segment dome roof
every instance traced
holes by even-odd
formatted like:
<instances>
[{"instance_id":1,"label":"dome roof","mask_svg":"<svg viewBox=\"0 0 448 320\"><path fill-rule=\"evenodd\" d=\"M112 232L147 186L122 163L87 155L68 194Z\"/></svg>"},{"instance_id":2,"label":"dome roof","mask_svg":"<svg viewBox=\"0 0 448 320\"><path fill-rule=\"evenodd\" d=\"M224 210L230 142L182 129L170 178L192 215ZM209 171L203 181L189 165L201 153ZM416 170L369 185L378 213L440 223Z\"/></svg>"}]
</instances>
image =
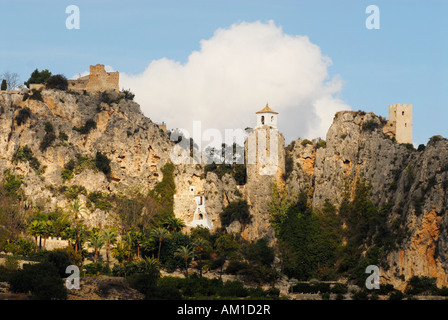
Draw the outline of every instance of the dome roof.
<instances>
[{"instance_id":1,"label":"dome roof","mask_svg":"<svg viewBox=\"0 0 448 320\"><path fill-rule=\"evenodd\" d=\"M256 114L263 113L269 113L278 114L278 112L276 112L269 108L268 104L266 104L266 107L261 110L257 112L256 113Z\"/></svg>"}]
</instances>

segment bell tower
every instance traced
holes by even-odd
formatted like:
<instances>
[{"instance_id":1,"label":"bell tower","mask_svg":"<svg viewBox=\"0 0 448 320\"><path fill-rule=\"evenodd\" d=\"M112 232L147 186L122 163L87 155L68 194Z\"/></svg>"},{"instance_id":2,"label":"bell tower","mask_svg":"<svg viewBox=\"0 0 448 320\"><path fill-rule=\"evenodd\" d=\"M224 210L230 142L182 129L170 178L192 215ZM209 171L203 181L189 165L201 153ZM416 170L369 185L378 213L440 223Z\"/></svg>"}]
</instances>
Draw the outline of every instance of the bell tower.
<instances>
[{"instance_id":1,"label":"bell tower","mask_svg":"<svg viewBox=\"0 0 448 320\"><path fill-rule=\"evenodd\" d=\"M269 108L268 104L266 104L265 108L257 112L256 111L257 119L257 127L256 125L255 129L265 126L268 126L274 129L277 129L277 119L278 113Z\"/></svg>"}]
</instances>

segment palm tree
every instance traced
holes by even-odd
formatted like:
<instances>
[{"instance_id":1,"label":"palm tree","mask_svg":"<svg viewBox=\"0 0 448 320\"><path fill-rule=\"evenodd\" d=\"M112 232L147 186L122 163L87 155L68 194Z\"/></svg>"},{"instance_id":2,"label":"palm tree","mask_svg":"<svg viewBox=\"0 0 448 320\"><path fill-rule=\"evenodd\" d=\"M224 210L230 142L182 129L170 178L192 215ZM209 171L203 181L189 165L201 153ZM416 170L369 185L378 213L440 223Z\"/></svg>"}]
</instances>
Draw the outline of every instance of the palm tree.
<instances>
[{"instance_id":1,"label":"palm tree","mask_svg":"<svg viewBox=\"0 0 448 320\"><path fill-rule=\"evenodd\" d=\"M137 259L140 259L140 246L141 246L144 239L143 234L139 231L132 231L132 234L134 243L137 247Z\"/></svg>"},{"instance_id":2,"label":"palm tree","mask_svg":"<svg viewBox=\"0 0 448 320\"><path fill-rule=\"evenodd\" d=\"M71 213L73 214L76 231L76 235L75 252L77 252L80 247L80 243L79 224L79 219L83 212L85 212L85 208L81 206L81 205L78 199L77 199L70 203L68 207Z\"/></svg>"},{"instance_id":3,"label":"palm tree","mask_svg":"<svg viewBox=\"0 0 448 320\"><path fill-rule=\"evenodd\" d=\"M41 226L40 221L36 220L33 220L30 224L27 229L27 232L35 238L36 250L38 247L38 236L39 238L42 234L42 230Z\"/></svg>"},{"instance_id":4,"label":"palm tree","mask_svg":"<svg viewBox=\"0 0 448 320\"><path fill-rule=\"evenodd\" d=\"M128 232L124 237L123 239L125 244L126 244L128 252L128 259L130 262L131 258L131 254L132 248L134 242L134 238L131 232Z\"/></svg>"},{"instance_id":5,"label":"palm tree","mask_svg":"<svg viewBox=\"0 0 448 320\"><path fill-rule=\"evenodd\" d=\"M162 243L162 241L168 237L168 232L165 228L159 227L158 228L151 230L151 236L159 241L158 254L158 258L157 258L160 262L160 255Z\"/></svg>"},{"instance_id":6,"label":"palm tree","mask_svg":"<svg viewBox=\"0 0 448 320\"><path fill-rule=\"evenodd\" d=\"M174 255L184 259L185 263L186 278L188 277L188 273L189 259L194 257L195 255L194 250L189 246L180 246L176 251Z\"/></svg>"},{"instance_id":7,"label":"palm tree","mask_svg":"<svg viewBox=\"0 0 448 320\"><path fill-rule=\"evenodd\" d=\"M115 243L116 243L118 234L117 233L115 230L111 229L107 229L102 232L100 237L102 238L106 246L106 250L107 264L109 266L110 246Z\"/></svg>"},{"instance_id":8,"label":"palm tree","mask_svg":"<svg viewBox=\"0 0 448 320\"><path fill-rule=\"evenodd\" d=\"M90 240L90 245L88 245L94 249L94 263L98 262L97 261L98 252L102 249L105 243L104 238L99 235L101 234L95 233L91 235Z\"/></svg>"},{"instance_id":9,"label":"palm tree","mask_svg":"<svg viewBox=\"0 0 448 320\"><path fill-rule=\"evenodd\" d=\"M199 258L199 262L198 266L200 271L200 277L202 277L202 256L205 250L206 253L210 248L210 242L202 238L199 238L195 240L193 244L196 254Z\"/></svg>"},{"instance_id":10,"label":"palm tree","mask_svg":"<svg viewBox=\"0 0 448 320\"><path fill-rule=\"evenodd\" d=\"M168 231L173 232L180 232L185 226L185 224L183 220L175 217L174 216L170 216L162 223L163 227L165 227Z\"/></svg>"},{"instance_id":11,"label":"palm tree","mask_svg":"<svg viewBox=\"0 0 448 320\"><path fill-rule=\"evenodd\" d=\"M52 234L53 230L53 222L49 220L41 220L43 221L39 221L41 225L42 235L44 239L43 247L44 251L46 246L46 241L49 235L50 236Z\"/></svg>"}]
</instances>

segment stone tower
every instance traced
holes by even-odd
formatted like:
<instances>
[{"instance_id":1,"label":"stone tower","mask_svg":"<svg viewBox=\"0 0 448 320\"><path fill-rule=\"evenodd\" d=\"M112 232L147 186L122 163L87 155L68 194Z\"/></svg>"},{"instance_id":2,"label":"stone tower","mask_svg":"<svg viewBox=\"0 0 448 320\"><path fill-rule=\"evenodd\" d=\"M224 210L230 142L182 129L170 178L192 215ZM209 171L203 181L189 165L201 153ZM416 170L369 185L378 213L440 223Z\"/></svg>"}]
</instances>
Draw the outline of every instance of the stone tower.
<instances>
[{"instance_id":1,"label":"stone tower","mask_svg":"<svg viewBox=\"0 0 448 320\"><path fill-rule=\"evenodd\" d=\"M277 130L277 117L278 113L270 109L267 104L266 107L256 113L257 117L257 126L249 133L245 143L245 159L248 179L253 178L257 178L257 176L273 176L280 180L285 170L284 136Z\"/></svg>"},{"instance_id":2,"label":"stone tower","mask_svg":"<svg viewBox=\"0 0 448 320\"><path fill-rule=\"evenodd\" d=\"M408 143L412 144L412 104L407 105L395 104L389 106L389 119L387 123L383 128L383 132L390 137L395 137L397 143Z\"/></svg>"},{"instance_id":3,"label":"stone tower","mask_svg":"<svg viewBox=\"0 0 448 320\"><path fill-rule=\"evenodd\" d=\"M245 195L249 205L252 218L252 222L250 226L244 230L243 236L247 239L258 239L266 236L270 242L274 237L274 232L270 224L270 217L268 201L271 197L273 189L273 182L283 188L284 182L283 176L285 171L285 141L283 136L277 128L277 113L267 106L256 113L257 119L257 124L255 128L249 132L245 144L245 154L246 172L247 176L245 188Z\"/></svg>"}]
</instances>

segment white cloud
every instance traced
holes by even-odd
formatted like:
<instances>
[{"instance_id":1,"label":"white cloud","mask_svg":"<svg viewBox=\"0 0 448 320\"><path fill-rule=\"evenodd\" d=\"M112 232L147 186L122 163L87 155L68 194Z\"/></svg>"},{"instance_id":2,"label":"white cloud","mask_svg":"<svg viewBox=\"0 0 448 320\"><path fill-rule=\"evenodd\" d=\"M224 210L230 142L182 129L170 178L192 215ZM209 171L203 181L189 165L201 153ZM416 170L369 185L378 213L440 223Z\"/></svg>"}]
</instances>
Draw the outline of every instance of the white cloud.
<instances>
[{"instance_id":1,"label":"white cloud","mask_svg":"<svg viewBox=\"0 0 448 320\"><path fill-rule=\"evenodd\" d=\"M285 136L287 143L299 137L307 138L324 137L336 111L351 109L336 97L342 87L342 81L339 77L329 78L327 69L332 64L330 59L322 55L320 48L314 44L305 36L295 36L286 34L270 20L268 23L255 22L234 24L230 28L218 29L211 38L200 42L200 50L192 52L185 64L165 58L152 61L141 74L133 75L120 73L120 88L130 88L145 115L157 122L166 121L168 128L184 128L191 132L193 121L198 120L202 121L202 130L209 128L223 129L254 127L256 122L255 112L263 108L268 101L270 107L279 113L279 129Z\"/></svg>"}]
</instances>

